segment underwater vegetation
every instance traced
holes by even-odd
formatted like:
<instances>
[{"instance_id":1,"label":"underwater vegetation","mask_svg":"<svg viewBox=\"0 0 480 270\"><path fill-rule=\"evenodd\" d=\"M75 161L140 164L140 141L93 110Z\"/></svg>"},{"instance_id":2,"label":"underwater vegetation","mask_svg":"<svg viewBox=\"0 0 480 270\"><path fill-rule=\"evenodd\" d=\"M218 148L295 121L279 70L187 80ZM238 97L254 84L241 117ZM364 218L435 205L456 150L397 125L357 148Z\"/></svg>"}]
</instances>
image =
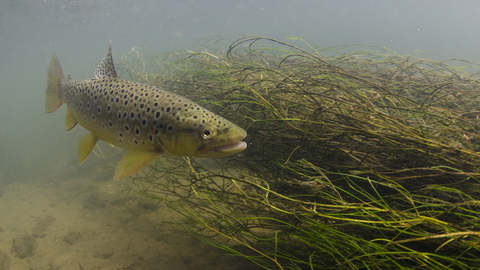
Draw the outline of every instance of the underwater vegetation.
<instances>
[{"instance_id":1,"label":"underwater vegetation","mask_svg":"<svg viewBox=\"0 0 480 270\"><path fill-rule=\"evenodd\" d=\"M123 57L120 69L122 77L144 82L183 95L244 128L250 135L245 139L249 145L244 152L212 164L212 160L159 158L141 173L134 176L132 185L126 189L158 201L181 215L175 223L191 235L220 249L220 253L243 257L266 269L473 269L480 263L480 159L479 146L480 86L474 64L463 60L438 61L399 55L390 49L367 46L350 45L316 49L301 39L289 38L298 46L265 37L247 36L234 41L226 52L215 53L184 51L172 52L164 57L147 59L140 54L131 53Z\"/></svg>"}]
</instances>

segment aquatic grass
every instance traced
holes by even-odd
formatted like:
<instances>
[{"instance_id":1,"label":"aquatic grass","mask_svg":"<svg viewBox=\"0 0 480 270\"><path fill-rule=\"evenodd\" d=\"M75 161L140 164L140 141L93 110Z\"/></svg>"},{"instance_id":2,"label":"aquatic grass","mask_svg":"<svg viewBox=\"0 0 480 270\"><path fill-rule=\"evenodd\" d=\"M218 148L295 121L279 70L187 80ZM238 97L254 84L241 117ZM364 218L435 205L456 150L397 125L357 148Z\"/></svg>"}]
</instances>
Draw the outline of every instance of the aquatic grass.
<instances>
[{"instance_id":1,"label":"aquatic grass","mask_svg":"<svg viewBox=\"0 0 480 270\"><path fill-rule=\"evenodd\" d=\"M400 268L453 269L470 269L480 262L479 238L480 234L479 132L480 98L478 77L465 71L479 68L474 64L460 60L438 61L400 55L386 48L352 45L316 49L300 39L291 38L295 45L264 37L249 36L236 40L225 53L178 51L159 58L146 59L140 54L132 53L123 57L120 72L130 79L146 82L188 97L247 129L249 145L245 151L214 165L201 160L160 158L134 178L134 184L128 189L163 203L179 214L176 224L185 231L231 255L243 257L266 269L396 269Z\"/></svg>"},{"instance_id":2,"label":"aquatic grass","mask_svg":"<svg viewBox=\"0 0 480 270\"><path fill-rule=\"evenodd\" d=\"M367 178L339 173L323 172L330 178L339 178L346 182L348 188L324 187L313 192L289 193L275 191L267 181L240 172L220 173L204 169L205 165L191 160L173 160L165 159L159 161L141 175L135 178L135 191L164 203L183 217L176 224L194 236L234 255L242 256L268 269L308 269L306 267L333 269L373 267L381 269L394 269L399 264L405 266L425 265L437 270L450 264L466 269L473 262L478 262L478 244L480 233L453 222L448 219L468 221L478 220L478 202L466 198L466 203L457 204L440 200L429 201L425 195L408 193L401 185L373 181ZM394 191L386 196L380 195L379 188L385 186ZM167 180L154 178L159 172L169 176ZM313 166L304 161L290 166ZM458 256L468 248L473 249L464 257ZM366 182L371 190L361 188ZM440 192L452 192L442 188L436 189ZM311 200L312 193L317 193L314 197L320 200ZM449 215L453 212L457 212L453 218ZM427 257L429 262L420 262ZM452 260L453 254L459 258ZM179 177L172 179L172 175Z\"/></svg>"}]
</instances>

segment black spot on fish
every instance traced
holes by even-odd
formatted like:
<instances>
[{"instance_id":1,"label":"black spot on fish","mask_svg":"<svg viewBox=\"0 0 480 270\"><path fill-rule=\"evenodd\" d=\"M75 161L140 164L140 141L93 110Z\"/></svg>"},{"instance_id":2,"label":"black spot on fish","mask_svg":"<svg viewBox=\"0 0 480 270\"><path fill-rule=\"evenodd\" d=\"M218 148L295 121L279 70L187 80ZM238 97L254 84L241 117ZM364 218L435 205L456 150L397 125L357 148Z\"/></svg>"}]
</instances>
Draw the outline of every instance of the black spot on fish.
<instances>
[{"instance_id":1,"label":"black spot on fish","mask_svg":"<svg viewBox=\"0 0 480 270\"><path fill-rule=\"evenodd\" d=\"M124 125L124 129L128 132L129 132L129 126L128 125Z\"/></svg>"},{"instance_id":2,"label":"black spot on fish","mask_svg":"<svg viewBox=\"0 0 480 270\"><path fill-rule=\"evenodd\" d=\"M147 107L146 111L148 114L151 110L151 108L149 107Z\"/></svg>"},{"instance_id":3,"label":"black spot on fish","mask_svg":"<svg viewBox=\"0 0 480 270\"><path fill-rule=\"evenodd\" d=\"M122 117L122 113L120 112L118 112L118 119L120 120Z\"/></svg>"},{"instance_id":4,"label":"black spot on fish","mask_svg":"<svg viewBox=\"0 0 480 270\"><path fill-rule=\"evenodd\" d=\"M107 107L107 112L110 112L111 110L111 106L109 104Z\"/></svg>"},{"instance_id":5,"label":"black spot on fish","mask_svg":"<svg viewBox=\"0 0 480 270\"><path fill-rule=\"evenodd\" d=\"M133 112L131 112L130 117L132 119L136 118L135 117L135 113Z\"/></svg>"},{"instance_id":6,"label":"black spot on fish","mask_svg":"<svg viewBox=\"0 0 480 270\"><path fill-rule=\"evenodd\" d=\"M120 99L117 97L115 101L117 103L119 103Z\"/></svg>"},{"instance_id":7,"label":"black spot on fish","mask_svg":"<svg viewBox=\"0 0 480 270\"><path fill-rule=\"evenodd\" d=\"M138 141L136 140L133 141L135 142L133 143L138 144Z\"/></svg>"},{"instance_id":8,"label":"black spot on fish","mask_svg":"<svg viewBox=\"0 0 480 270\"><path fill-rule=\"evenodd\" d=\"M99 96L95 95L94 100L97 101L98 97Z\"/></svg>"},{"instance_id":9,"label":"black spot on fish","mask_svg":"<svg viewBox=\"0 0 480 270\"><path fill-rule=\"evenodd\" d=\"M161 114L161 112L157 111L155 115L155 116L157 119L160 118Z\"/></svg>"},{"instance_id":10,"label":"black spot on fish","mask_svg":"<svg viewBox=\"0 0 480 270\"><path fill-rule=\"evenodd\" d=\"M100 115L101 112L101 108L102 107L98 106L97 111Z\"/></svg>"},{"instance_id":11,"label":"black spot on fish","mask_svg":"<svg viewBox=\"0 0 480 270\"><path fill-rule=\"evenodd\" d=\"M87 110L89 110L90 106L89 102L87 102L86 105Z\"/></svg>"},{"instance_id":12,"label":"black spot on fish","mask_svg":"<svg viewBox=\"0 0 480 270\"><path fill-rule=\"evenodd\" d=\"M154 105L154 107L158 107L159 103L157 102L155 102Z\"/></svg>"},{"instance_id":13,"label":"black spot on fish","mask_svg":"<svg viewBox=\"0 0 480 270\"><path fill-rule=\"evenodd\" d=\"M199 117L197 116L193 116L194 119L197 119Z\"/></svg>"},{"instance_id":14,"label":"black spot on fish","mask_svg":"<svg viewBox=\"0 0 480 270\"><path fill-rule=\"evenodd\" d=\"M149 94L150 93L145 93L145 96L148 96ZM143 90L143 89L142 88L142 90Z\"/></svg>"},{"instance_id":15,"label":"black spot on fish","mask_svg":"<svg viewBox=\"0 0 480 270\"><path fill-rule=\"evenodd\" d=\"M189 105L188 104L184 104L184 107L188 107Z\"/></svg>"},{"instance_id":16,"label":"black spot on fish","mask_svg":"<svg viewBox=\"0 0 480 270\"><path fill-rule=\"evenodd\" d=\"M148 137L151 143L152 141L153 143L153 137L154 136L150 135Z\"/></svg>"},{"instance_id":17,"label":"black spot on fish","mask_svg":"<svg viewBox=\"0 0 480 270\"><path fill-rule=\"evenodd\" d=\"M109 123L110 128L114 127L113 126L113 124L110 120Z\"/></svg>"},{"instance_id":18,"label":"black spot on fish","mask_svg":"<svg viewBox=\"0 0 480 270\"><path fill-rule=\"evenodd\" d=\"M135 127L135 132L138 136L140 133L140 129L137 127Z\"/></svg>"},{"instance_id":19,"label":"black spot on fish","mask_svg":"<svg viewBox=\"0 0 480 270\"><path fill-rule=\"evenodd\" d=\"M125 100L124 105L127 105L128 104L128 100Z\"/></svg>"},{"instance_id":20,"label":"black spot on fish","mask_svg":"<svg viewBox=\"0 0 480 270\"><path fill-rule=\"evenodd\" d=\"M137 96L136 95L134 99L135 101L138 100L139 97Z\"/></svg>"},{"instance_id":21,"label":"black spot on fish","mask_svg":"<svg viewBox=\"0 0 480 270\"><path fill-rule=\"evenodd\" d=\"M167 107L166 110L166 112L170 112L171 108L169 107ZM162 109L163 109L163 108L162 107Z\"/></svg>"},{"instance_id":22,"label":"black spot on fish","mask_svg":"<svg viewBox=\"0 0 480 270\"><path fill-rule=\"evenodd\" d=\"M142 120L141 124L145 127L147 124L147 120L146 119L142 119Z\"/></svg>"},{"instance_id":23,"label":"black spot on fish","mask_svg":"<svg viewBox=\"0 0 480 270\"><path fill-rule=\"evenodd\" d=\"M141 103L139 107L142 109L144 108L144 104L142 102L142 105Z\"/></svg>"},{"instance_id":24,"label":"black spot on fish","mask_svg":"<svg viewBox=\"0 0 480 270\"><path fill-rule=\"evenodd\" d=\"M172 127L171 125L167 127L167 129L168 131L172 131L173 129L173 125Z\"/></svg>"},{"instance_id":25,"label":"black spot on fish","mask_svg":"<svg viewBox=\"0 0 480 270\"><path fill-rule=\"evenodd\" d=\"M123 137L123 135L120 131L119 133L119 136L122 137Z\"/></svg>"}]
</instances>

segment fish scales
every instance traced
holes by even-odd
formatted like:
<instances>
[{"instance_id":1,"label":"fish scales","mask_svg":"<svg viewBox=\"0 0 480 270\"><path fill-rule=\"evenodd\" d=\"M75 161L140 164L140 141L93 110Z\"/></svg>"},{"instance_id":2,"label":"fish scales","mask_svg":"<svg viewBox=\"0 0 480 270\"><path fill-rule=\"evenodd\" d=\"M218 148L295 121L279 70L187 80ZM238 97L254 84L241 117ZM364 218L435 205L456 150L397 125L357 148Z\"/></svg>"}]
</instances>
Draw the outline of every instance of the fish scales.
<instances>
[{"instance_id":1,"label":"fish scales","mask_svg":"<svg viewBox=\"0 0 480 270\"><path fill-rule=\"evenodd\" d=\"M81 137L79 141L79 162L82 163L92 150L97 140L101 140L128 150L117 167L115 178L122 178L137 172L161 154L165 155L207 157L222 157L234 154L245 149L246 145L242 140L247 135L244 130L224 118L209 111L190 100L173 93L151 86L119 78L116 74L111 53L111 46L107 54L95 71L93 80L71 80L69 75L66 80L57 59L54 54L49 68L46 95L46 112L52 112L65 102L67 106L67 115L65 121L67 130L73 129L78 123L92 133Z\"/></svg>"}]
</instances>

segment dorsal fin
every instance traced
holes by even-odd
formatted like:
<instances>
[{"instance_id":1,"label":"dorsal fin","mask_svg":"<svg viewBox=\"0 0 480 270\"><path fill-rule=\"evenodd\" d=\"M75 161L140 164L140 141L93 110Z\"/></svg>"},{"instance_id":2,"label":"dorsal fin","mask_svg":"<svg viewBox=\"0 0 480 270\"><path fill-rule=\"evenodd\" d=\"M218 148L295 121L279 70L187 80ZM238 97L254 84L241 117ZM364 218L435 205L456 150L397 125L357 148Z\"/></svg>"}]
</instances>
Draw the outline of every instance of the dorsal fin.
<instances>
[{"instance_id":1,"label":"dorsal fin","mask_svg":"<svg viewBox=\"0 0 480 270\"><path fill-rule=\"evenodd\" d=\"M93 79L97 79L109 77L117 77L117 76L113 62L111 46L111 44L110 44L106 55L94 72Z\"/></svg>"}]
</instances>

